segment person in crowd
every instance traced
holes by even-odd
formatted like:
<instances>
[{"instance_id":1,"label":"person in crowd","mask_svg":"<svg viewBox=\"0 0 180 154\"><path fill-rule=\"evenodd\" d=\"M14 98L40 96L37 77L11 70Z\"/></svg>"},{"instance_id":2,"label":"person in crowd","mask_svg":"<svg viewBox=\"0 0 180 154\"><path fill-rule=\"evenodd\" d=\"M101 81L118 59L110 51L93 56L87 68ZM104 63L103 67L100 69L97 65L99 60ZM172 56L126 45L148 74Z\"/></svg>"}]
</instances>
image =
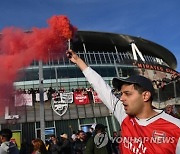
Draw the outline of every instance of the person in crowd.
<instances>
[{"instance_id":1,"label":"person in crowd","mask_svg":"<svg viewBox=\"0 0 180 154\"><path fill-rule=\"evenodd\" d=\"M32 153L33 154L47 154L47 152L44 142L40 139L38 138L34 140L33 143L33 149L34 149Z\"/></svg>"},{"instance_id":2,"label":"person in crowd","mask_svg":"<svg viewBox=\"0 0 180 154\"><path fill-rule=\"evenodd\" d=\"M55 135L51 135L50 138L50 147L49 147L52 154L60 154L61 147L61 143L60 142Z\"/></svg>"},{"instance_id":3,"label":"person in crowd","mask_svg":"<svg viewBox=\"0 0 180 154\"><path fill-rule=\"evenodd\" d=\"M177 115L174 110L175 110L173 105L167 105L165 108L165 112L170 115L177 118Z\"/></svg>"},{"instance_id":4,"label":"person in crowd","mask_svg":"<svg viewBox=\"0 0 180 154\"><path fill-rule=\"evenodd\" d=\"M72 148L70 140L68 139L68 135L64 133L65 134L60 135L60 136L62 140L62 144L60 148L60 150L61 154L71 154L72 152Z\"/></svg>"},{"instance_id":5,"label":"person in crowd","mask_svg":"<svg viewBox=\"0 0 180 154\"><path fill-rule=\"evenodd\" d=\"M2 129L0 132L0 145L1 143L0 150L0 154L19 154L19 151L16 145L9 140L12 138L12 131L9 129Z\"/></svg>"},{"instance_id":6,"label":"person in crowd","mask_svg":"<svg viewBox=\"0 0 180 154\"><path fill-rule=\"evenodd\" d=\"M74 153L75 154L84 154L85 149L86 147L86 143L85 132L81 130L80 129L77 133L77 138L75 142L74 143L73 149Z\"/></svg>"},{"instance_id":7,"label":"person in crowd","mask_svg":"<svg viewBox=\"0 0 180 154\"><path fill-rule=\"evenodd\" d=\"M115 116L120 124L122 133L122 139L125 141L120 143L120 149L121 153L157 153L170 154L168 153L176 154L180 153L180 120L171 116L167 114L161 110L157 110L153 109L152 104L154 93L154 89L151 81L147 78L143 76L137 75L131 76L125 79L119 78L113 78L112 83L114 88L118 89L120 93L120 97L118 98L113 94L112 89L103 79L103 78L85 63L76 53L69 49L66 53L68 58L80 68L87 79L97 93L100 98L103 102ZM171 142L165 141L167 137L173 141Z\"/></svg>"},{"instance_id":8,"label":"person in crowd","mask_svg":"<svg viewBox=\"0 0 180 154\"><path fill-rule=\"evenodd\" d=\"M108 128L102 124L97 124L95 127L95 132L93 136L91 136L87 142L85 152L85 154L112 154L112 146L107 134L106 130L104 129Z\"/></svg>"}]
</instances>

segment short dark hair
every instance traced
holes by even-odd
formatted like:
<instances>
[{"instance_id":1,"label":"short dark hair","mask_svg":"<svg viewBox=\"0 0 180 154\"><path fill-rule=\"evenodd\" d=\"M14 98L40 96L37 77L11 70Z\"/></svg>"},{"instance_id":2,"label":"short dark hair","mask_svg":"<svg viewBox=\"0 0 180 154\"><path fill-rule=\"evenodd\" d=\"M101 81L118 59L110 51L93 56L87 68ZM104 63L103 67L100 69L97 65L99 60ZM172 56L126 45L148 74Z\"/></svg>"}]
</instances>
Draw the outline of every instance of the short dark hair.
<instances>
[{"instance_id":1,"label":"short dark hair","mask_svg":"<svg viewBox=\"0 0 180 154\"><path fill-rule=\"evenodd\" d=\"M1 136L6 138L7 142L8 141L12 138L12 131L9 129L2 129L0 132L0 134Z\"/></svg>"},{"instance_id":2,"label":"short dark hair","mask_svg":"<svg viewBox=\"0 0 180 154\"><path fill-rule=\"evenodd\" d=\"M78 130L77 133L78 136L80 133L84 133L84 131L82 130Z\"/></svg>"},{"instance_id":3,"label":"short dark hair","mask_svg":"<svg viewBox=\"0 0 180 154\"><path fill-rule=\"evenodd\" d=\"M104 132L107 127L108 126L106 126L102 124L98 124L95 126L95 130L98 131L99 130Z\"/></svg>"},{"instance_id":4,"label":"short dark hair","mask_svg":"<svg viewBox=\"0 0 180 154\"><path fill-rule=\"evenodd\" d=\"M50 137L54 137L55 138L56 137L55 134L51 134L53 135L50 135Z\"/></svg>"},{"instance_id":5,"label":"short dark hair","mask_svg":"<svg viewBox=\"0 0 180 154\"><path fill-rule=\"evenodd\" d=\"M135 91L136 89L141 95L144 91L148 91L146 89L141 86L137 84L133 84L134 86ZM151 96L149 100L152 101L153 99L152 93L151 92Z\"/></svg>"}]
</instances>

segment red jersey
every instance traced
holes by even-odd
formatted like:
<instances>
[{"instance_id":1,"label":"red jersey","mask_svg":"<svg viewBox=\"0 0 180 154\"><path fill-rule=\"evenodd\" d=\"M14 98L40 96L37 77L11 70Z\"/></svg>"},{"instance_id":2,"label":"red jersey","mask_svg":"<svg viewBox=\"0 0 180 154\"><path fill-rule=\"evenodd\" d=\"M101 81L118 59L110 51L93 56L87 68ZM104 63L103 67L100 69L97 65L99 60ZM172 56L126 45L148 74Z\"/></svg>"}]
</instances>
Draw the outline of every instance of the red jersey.
<instances>
[{"instance_id":1,"label":"red jersey","mask_svg":"<svg viewBox=\"0 0 180 154\"><path fill-rule=\"evenodd\" d=\"M145 153L150 154L175 154L175 153L179 154L180 152L178 148L179 144L180 144L179 140L180 134L180 127L175 123L180 122L180 120L177 119L169 115L162 111L158 114L159 115L153 117L153 118L141 120L133 117L128 116L123 120L121 125L122 133L122 138L120 144L120 148L123 153L128 154L134 153L137 154L141 153L141 154Z\"/></svg>"},{"instance_id":2,"label":"red jersey","mask_svg":"<svg viewBox=\"0 0 180 154\"><path fill-rule=\"evenodd\" d=\"M120 144L120 152L124 154L180 154L180 120L173 117L167 114L161 110L155 110L159 113L155 116L148 119L139 119L133 116L132 117L126 114L122 103L112 92L111 88L102 78L102 77L89 67L83 71L85 76L90 83L98 94L99 97L103 102L115 116L119 122L121 126L122 134L118 141Z\"/></svg>"}]
</instances>

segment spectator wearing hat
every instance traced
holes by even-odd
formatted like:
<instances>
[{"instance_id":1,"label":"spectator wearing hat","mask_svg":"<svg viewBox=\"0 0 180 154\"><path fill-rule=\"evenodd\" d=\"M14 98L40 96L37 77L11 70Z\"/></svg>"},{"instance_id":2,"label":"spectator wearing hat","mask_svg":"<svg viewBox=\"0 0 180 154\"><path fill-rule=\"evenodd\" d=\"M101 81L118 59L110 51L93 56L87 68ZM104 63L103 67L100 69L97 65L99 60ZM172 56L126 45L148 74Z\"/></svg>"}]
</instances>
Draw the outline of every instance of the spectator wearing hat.
<instances>
[{"instance_id":1,"label":"spectator wearing hat","mask_svg":"<svg viewBox=\"0 0 180 154\"><path fill-rule=\"evenodd\" d=\"M73 152L71 150L72 146L71 148L71 143L69 139L68 140L68 135L64 133L65 134L60 135L62 141L62 145L60 147L60 153L63 154L70 154Z\"/></svg>"},{"instance_id":2,"label":"spectator wearing hat","mask_svg":"<svg viewBox=\"0 0 180 154\"><path fill-rule=\"evenodd\" d=\"M80 68L88 81L93 87L102 101L115 116L120 124L122 131L122 139L126 141L120 142L119 148L122 153L159 153L168 154L170 153L175 154L180 154L180 120L171 116L160 110L153 109L152 104L154 93L154 89L151 81L147 78L141 75L137 75L131 76L125 79L121 78L113 78L112 83L113 87L118 90L120 94L119 97L115 96L113 92L111 87L104 81L102 77L85 63L76 53L69 49L66 54L68 58ZM167 137L173 140L173 142L164 141ZM152 139L157 139L152 142ZM134 142L135 139L138 142ZM140 138L142 140L137 140ZM126 139L129 137L130 139ZM131 140L133 138L134 140Z\"/></svg>"}]
</instances>

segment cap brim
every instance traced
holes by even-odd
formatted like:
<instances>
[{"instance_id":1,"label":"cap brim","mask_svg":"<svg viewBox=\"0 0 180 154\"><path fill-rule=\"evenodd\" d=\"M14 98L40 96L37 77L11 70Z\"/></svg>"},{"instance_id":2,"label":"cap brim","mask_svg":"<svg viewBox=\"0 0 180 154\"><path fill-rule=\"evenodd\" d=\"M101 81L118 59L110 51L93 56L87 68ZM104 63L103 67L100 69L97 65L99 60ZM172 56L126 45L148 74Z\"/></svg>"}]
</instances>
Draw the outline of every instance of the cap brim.
<instances>
[{"instance_id":1,"label":"cap brim","mask_svg":"<svg viewBox=\"0 0 180 154\"><path fill-rule=\"evenodd\" d=\"M127 79L113 78L112 83L112 84L115 89L121 89L122 85L125 84L134 84L137 82L128 81Z\"/></svg>"}]
</instances>

